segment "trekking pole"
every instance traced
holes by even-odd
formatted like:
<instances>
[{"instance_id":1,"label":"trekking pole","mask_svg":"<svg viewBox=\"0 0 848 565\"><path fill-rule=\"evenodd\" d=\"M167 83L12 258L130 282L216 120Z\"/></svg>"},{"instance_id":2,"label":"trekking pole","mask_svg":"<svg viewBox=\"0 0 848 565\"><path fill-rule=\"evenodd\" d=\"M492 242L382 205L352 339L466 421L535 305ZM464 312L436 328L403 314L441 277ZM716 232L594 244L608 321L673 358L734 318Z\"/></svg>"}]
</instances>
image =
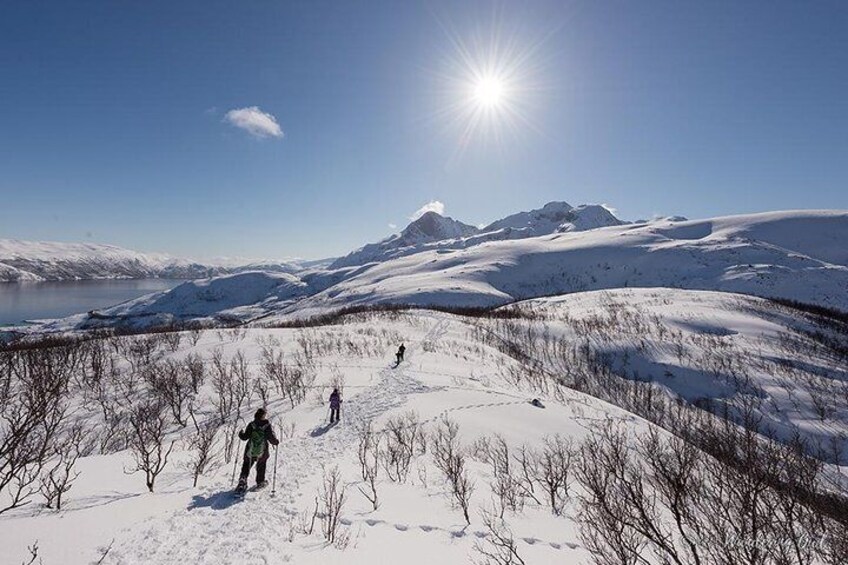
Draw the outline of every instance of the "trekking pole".
<instances>
[{"instance_id":1,"label":"trekking pole","mask_svg":"<svg viewBox=\"0 0 848 565\"><path fill-rule=\"evenodd\" d=\"M238 461L238 459L237 454L233 454L234 461L232 474L231 479L231 485L235 484L235 478Z\"/></svg>"},{"instance_id":2,"label":"trekking pole","mask_svg":"<svg viewBox=\"0 0 848 565\"><path fill-rule=\"evenodd\" d=\"M235 449L233 455L234 460L233 469L231 479L231 485L235 483L235 478L238 461L237 453L235 453ZM243 421L240 417L239 422L240 423Z\"/></svg>"},{"instance_id":3,"label":"trekking pole","mask_svg":"<svg viewBox=\"0 0 848 565\"><path fill-rule=\"evenodd\" d=\"M276 484L277 462L278 458L279 446L275 446L274 468L273 472L272 481L272 490L270 496L274 498L276 491Z\"/></svg>"}]
</instances>

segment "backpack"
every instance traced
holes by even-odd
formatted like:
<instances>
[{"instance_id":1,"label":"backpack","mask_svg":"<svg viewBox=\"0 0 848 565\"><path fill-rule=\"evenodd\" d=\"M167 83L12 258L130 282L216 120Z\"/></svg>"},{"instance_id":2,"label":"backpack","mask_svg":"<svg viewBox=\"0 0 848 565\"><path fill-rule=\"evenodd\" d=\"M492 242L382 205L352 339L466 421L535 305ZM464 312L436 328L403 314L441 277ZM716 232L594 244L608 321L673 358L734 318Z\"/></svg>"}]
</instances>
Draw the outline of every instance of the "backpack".
<instances>
[{"instance_id":1,"label":"backpack","mask_svg":"<svg viewBox=\"0 0 848 565\"><path fill-rule=\"evenodd\" d=\"M256 426L255 424L252 428L250 435L248 439L248 444L247 448L248 454L251 458L258 458L264 454L265 448L265 430Z\"/></svg>"}]
</instances>

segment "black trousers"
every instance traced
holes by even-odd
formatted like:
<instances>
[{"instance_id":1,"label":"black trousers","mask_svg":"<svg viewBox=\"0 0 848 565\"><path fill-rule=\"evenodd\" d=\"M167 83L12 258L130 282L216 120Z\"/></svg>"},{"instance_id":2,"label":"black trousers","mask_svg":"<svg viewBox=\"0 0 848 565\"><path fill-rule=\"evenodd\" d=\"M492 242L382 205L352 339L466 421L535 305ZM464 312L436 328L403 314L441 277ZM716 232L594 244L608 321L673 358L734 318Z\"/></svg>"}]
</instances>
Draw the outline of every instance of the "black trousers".
<instances>
[{"instance_id":1,"label":"black trousers","mask_svg":"<svg viewBox=\"0 0 848 565\"><path fill-rule=\"evenodd\" d=\"M330 415L330 423L333 423L339 421L340 415L340 409L339 407L333 408L331 406Z\"/></svg>"},{"instance_id":2,"label":"black trousers","mask_svg":"<svg viewBox=\"0 0 848 565\"><path fill-rule=\"evenodd\" d=\"M265 452L260 457L256 458L250 457L249 455L245 454L240 476L240 482L247 482L250 470L254 462L256 462L256 483L258 484L265 481L265 477L267 462L269 455L269 451L266 446Z\"/></svg>"}]
</instances>

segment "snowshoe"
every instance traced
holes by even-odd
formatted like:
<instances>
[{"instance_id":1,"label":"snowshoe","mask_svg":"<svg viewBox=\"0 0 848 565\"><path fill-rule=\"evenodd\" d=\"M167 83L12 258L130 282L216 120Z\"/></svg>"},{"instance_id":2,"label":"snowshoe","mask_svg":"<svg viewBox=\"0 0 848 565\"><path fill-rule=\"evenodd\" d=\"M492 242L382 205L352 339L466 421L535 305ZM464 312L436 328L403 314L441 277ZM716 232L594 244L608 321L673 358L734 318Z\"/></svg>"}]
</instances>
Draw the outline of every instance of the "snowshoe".
<instances>
[{"instance_id":1,"label":"snowshoe","mask_svg":"<svg viewBox=\"0 0 848 565\"><path fill-rule=\"evenodd\" d=\"M234 491L234 495L238 497L242 497L246 494L247 490L247 482L245 481L239 481L238 485Z\"/></svg>"}]
</instances>

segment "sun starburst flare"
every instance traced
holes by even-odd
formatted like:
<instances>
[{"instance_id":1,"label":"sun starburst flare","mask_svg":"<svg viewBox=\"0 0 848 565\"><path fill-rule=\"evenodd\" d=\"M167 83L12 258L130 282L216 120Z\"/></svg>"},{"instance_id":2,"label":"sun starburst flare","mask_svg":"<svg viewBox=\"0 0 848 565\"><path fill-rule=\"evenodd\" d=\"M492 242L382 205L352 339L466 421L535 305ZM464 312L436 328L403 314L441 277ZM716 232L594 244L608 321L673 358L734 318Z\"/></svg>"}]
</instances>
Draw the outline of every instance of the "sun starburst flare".
<instances>
[{"instance_id":1,"label":"sun starburst flare","mask_svg":"<svg viewBox=\"0 0 848 565\"><path fill-rule=\"evenodd\" d=\"M432 117L448 129L457 141L456 157L472 145L496 144L504 149L507 141L529 131L542 132L533 122L532 116L543 88L540 82L542 63L539 50L546 37L523 43L517 33L507 33L497 17L488 32L463 38L451 28L443 23L449 48L440 71L435 74L439 84L439 106Z\"/></svg>"}]
</instances>

